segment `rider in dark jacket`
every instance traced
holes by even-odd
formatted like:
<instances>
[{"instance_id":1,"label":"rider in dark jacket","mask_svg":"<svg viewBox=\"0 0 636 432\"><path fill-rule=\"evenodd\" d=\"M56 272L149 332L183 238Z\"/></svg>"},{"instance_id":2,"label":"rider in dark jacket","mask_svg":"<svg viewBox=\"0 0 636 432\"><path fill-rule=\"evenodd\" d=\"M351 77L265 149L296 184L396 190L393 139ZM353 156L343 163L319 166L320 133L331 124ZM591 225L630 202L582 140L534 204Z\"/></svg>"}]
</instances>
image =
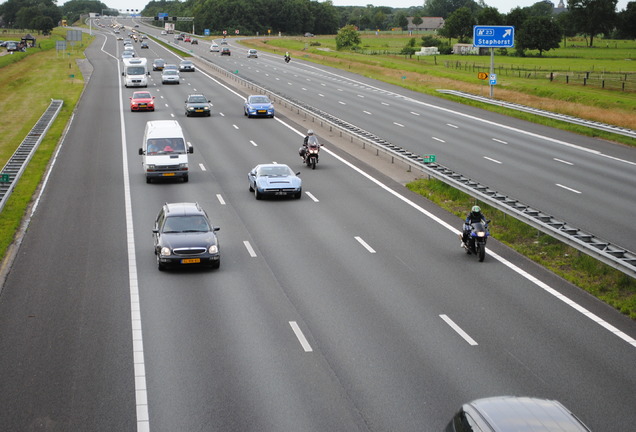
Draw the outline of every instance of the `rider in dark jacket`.
<instances>
[{"instance_id":1,"label":"rider in dark jacket","mask_svg":"<svg viewBox=\"0 0 636 432\"><path fill-rule=\"evenodd\" d=\"M479 206L476 205L472 207L471 212L467 216L463 227L462 242L462 246L467 242L471 229L471 224L475 222L481 222L486 225L488 222L485 217L481 212L481 210Z\"/></svg>"}]
</instances>

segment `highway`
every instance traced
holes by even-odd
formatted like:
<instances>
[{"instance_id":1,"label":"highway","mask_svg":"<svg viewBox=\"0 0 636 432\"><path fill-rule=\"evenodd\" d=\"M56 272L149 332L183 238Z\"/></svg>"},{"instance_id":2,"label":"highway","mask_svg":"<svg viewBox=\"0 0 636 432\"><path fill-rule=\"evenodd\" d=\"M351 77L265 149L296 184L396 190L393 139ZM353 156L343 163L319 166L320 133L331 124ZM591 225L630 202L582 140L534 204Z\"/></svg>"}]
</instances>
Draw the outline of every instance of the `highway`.
<instances>
[{"instance_id":1,"label":"highway","mask_svg":"<svg viewBox=\"0 0 636 432\"><path fill-rule=\"evenodd\" d=\"M130 113L127 103L133 89L123 89L118 56L122 46L110 32L100 32L85 54L94 68L68 133L64 139L0 295L0 430L180 431L440 431L464 401L495 395L526 395L560 400L593 430L630 430L636 422L636 323L493 240L484 264L462 252L456 235L462 221L407 190L381 172L347 154L326 140L317 170L303 168L297 150L307 126L295 123L280 110L275 119L249 119L243 116L243 90L231 88L204 71L183 74L180 85L161 85L159 72L152 72L150 88L158 108L152 113ZM220 270L186 269L159 273L152 250L152 223L163 202L199 201L218 227L222 258ZM178 119L194 149L189 182L145 182L138 153L146 120ZM533 171L510 150L522 144L517 135L473 121L480 129L462 133L481 139L483 147L459 145L461 134L438 146L425 139L427 153L437 153L456 169L476 165L488 167L481 182L498 181L497 164L477 155L489 151L515 172ZM304 195L301 200L270 199L257 201L248 190L247 173L256 163L285 163L301 173ZM339 112L352 123L370 116L382 119L398 111L392 103L410 100L370 89L362 95L391 111L365 114L337 102L338 87L324 83L325 90L302 99L310 104L323 97L330 112ZM211 118L185 118L184 97L202 91L214 104ZM446 132L472 128L468 118L453 122L440 115L424 127L429 135L444 139ZM564 181L563 163L536 174L538 195L548 184ZM376 133L394 130L417 145L414 133L386 121L365 121L365 127L378 126ZM177 57L153 43L143 55L179 63ZM264 57L250 66L265 80L261 67L275 68L283 60ZM463 112L476 118L493 116L468 108ZM554 143L544 153L573 148ZM292 60L293 70L315 67ZM574 153L569 160L583 164L582 153ZM218 62L247 62L235 55ZM509 127L522 127L518 120L507 120ZM631 166L616 160L620 172ZM602 180L626 174L611 172ZM488 141L490 135L509 144ZM538 160L540 152L525 157Z\"/></svg>"},{"instance_id":2,"label":"highway","mask_svg":"<svg viewBox=\"0 0 636 432\"><path fill-rule=\"evenodd\" d=\"M581 229L630 250L636 242L636 235L631 228L630 217L636 197L636 190L632 187L636 176L636 153L633 148L565 132L412 92L335 69L319 66L295 58L286 65L279 56L261 52L259 59L246 59L246 49L231 41L234 51L234 58L219 57L217 53L208 53L207 43L191 47L194 52L204 58L278 93L295 98L355 125L416 154L435 154L438 162L453 170Z\"/></svg>"}]
</instances>

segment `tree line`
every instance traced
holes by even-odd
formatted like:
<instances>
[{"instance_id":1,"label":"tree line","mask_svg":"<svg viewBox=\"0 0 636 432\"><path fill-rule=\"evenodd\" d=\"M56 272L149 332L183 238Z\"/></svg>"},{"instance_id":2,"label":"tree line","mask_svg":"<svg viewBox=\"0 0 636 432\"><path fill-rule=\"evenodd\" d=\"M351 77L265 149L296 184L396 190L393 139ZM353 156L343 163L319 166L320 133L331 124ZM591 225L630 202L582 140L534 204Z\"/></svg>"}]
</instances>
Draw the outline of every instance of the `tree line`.
<instances>
[{"instance_id":1,"label":"tree line","mask_svg":"<svg viewBox=\"0 0 636 432\"><path fill-rule=\"evenodd\" d=\"M616 12L617 0L567 0L567 11L557 14L553 13L554 4L548 0L542 0L528 7L512 9L508 14L502 14L495 8L486 6L484 0L425 0L423 7L397 8L368 5L364 7L348 6L333 6L332 1L299 0L152 0L140 12L143 17L150 17L165 13L172 17L193 17L195 28L199 34L206 28L216 35L225 30L247 35L262 34L274 34L297 35L306 33L321 34L337 34L340 29L350 25L357 30L373 30L406 29L409 16L416 24L423 17L443 17L446 24L436 32L441 37L470 43L473 25L515 25L516 50L521 54L530 48L541 52L558 47L561 38L579 35L587 36L591 47L597 35L620 39L636 39L636 1L629 2L625 10ZM92 13L119 15L118 11L97 0L71 0L58 7L55 0L8 0L0 5L0 26L7 28L22 28L48 32L64 18L70 23L77 21L81 15ZM176 21L176 30L187 31L192 30L192 22Z\"/></svg>"}]
</instances>

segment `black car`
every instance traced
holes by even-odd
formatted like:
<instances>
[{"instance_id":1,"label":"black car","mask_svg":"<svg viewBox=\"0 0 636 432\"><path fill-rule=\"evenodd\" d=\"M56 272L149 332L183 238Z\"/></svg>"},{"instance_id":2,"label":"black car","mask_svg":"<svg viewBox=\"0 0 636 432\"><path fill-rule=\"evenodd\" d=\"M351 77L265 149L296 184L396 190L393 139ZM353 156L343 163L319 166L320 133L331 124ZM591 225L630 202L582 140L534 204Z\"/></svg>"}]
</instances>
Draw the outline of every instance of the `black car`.
<instances>
[{"instance_id":1,"label":"black car","mask_svg":"<svg viewBox=\"0 0 636 432\"><path fill-rule=\"evenodd\" d=\"M170 266L207 266L216 270L220 265L220 258L219 245L216 233L220 228L212 225L206 212L196 203L183 202L183 203L165 203L156 218L153 231L154 247L158 269L163 270Z\"/></svg>"},{"instance_id":2,"label":"black car","mask_svg":"<svg viewBox=\"0 0 636 432\"><path fill-rule=\"evenodd\" d=\"M225 46L226 47L222 47L221 50L220 55L226 55L230 56L231 55L231 51L229 47Z\"/></svg>"},{"instance_id":3,"label":"black car","mask_svg":"<svg viewBox=\"0 0 636 432\"><path fill-rule=\"evenodd\" d=\"M156 59L153 63L153 71L163 71L164 68L166 64L165 60L161 59Z\"/></svg>"},{"instance_id":4,"label":"black car","mask_svg":"<svg viewBox=\"0 0 636 432\"><path fill-rule=\"evenodd\" d=\"M187 117L195 115L211 116L211 105L210 101L202 94L190 94L185 101L185 113Z\"/></svg>"},{"instance_id":5,"label":"black car","mask_svg":"<svg viewBox=\"0 0 636 432\"><path fill-rule=\"evenodd\" d=\"M470 432L474 431L485 432L529 431L538 432L566 431L573 432L589 432L588 428L573 414L558 401L527 397L500 396L475 400L463 405L447 426L444 432Z\"/></svg>"}]
</instances>

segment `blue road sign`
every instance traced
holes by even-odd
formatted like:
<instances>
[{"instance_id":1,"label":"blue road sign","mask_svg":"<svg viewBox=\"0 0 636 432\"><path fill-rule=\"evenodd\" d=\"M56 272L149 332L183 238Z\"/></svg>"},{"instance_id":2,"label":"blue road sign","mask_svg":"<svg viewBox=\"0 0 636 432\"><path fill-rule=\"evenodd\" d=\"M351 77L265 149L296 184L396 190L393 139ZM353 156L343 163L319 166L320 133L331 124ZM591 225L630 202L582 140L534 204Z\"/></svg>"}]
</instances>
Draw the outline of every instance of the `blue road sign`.
<instances>
[{"instance_id":1,"label":"blue road sign","mask_svg":"<svg viewBox=\"0 0 636 432\"><path fill-rule=\"evenodd\" d=\"M474 26L473 31L473 47L509 48L514 47L514 26Z\"/></svg>"}]
</instances>

